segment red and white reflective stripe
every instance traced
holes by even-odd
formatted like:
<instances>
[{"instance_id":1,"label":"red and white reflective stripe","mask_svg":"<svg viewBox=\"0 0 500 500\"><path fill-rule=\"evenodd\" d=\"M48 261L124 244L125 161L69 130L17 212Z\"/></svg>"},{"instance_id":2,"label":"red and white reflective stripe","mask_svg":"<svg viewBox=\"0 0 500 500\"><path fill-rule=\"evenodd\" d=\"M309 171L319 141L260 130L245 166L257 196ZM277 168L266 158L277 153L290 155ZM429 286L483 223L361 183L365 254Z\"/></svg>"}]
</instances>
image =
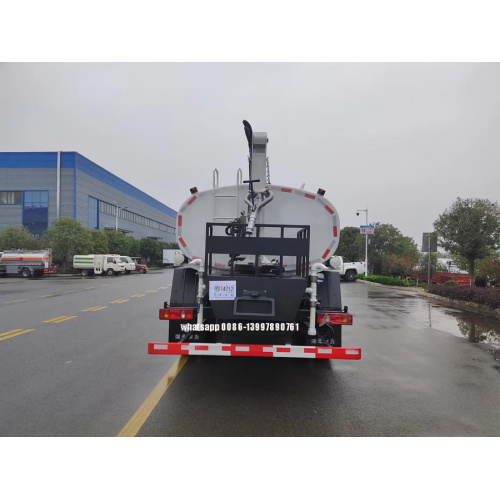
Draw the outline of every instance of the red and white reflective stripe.
<instances>
[{"instance_id":1,"label":"red and white reflective stripe","mask_svg":"<svg viewBox=\"0 0 500 500\"><path fill-rule=\"evenodd\" d=\"M235 344L184 343L148 343L148 354L181 355L206 355L229 356L268 357L306 358L321 359L334 359L357 360L361 359L361 349L350 347L302 346L253 345Z\"/></svg>"},{"instance_id":2,"label":"red and white reflective stripe","mask_svg":"<svg viewBox=\"0 0 500 500\"><path fill-rule=\"evenodd\" d=\"M178 215L178 225L179 227L182 226L182 215Z\"/></svg>"},{"instance_id":3,"label":"red and white reflective stripe","mask_svg":"<svg viewBox=\"0 0 500 500\"><path fill-rule=\"evenodd\" d=\"M187 246L185 242L182 237L179 237L178 240L184 248L185 247Z\"/></svg>"},{"instance_id":4,"label":"red and white reflective stripe","mask_svg":"<svg viewBox=\"0 0 500 500\"><path fill-rule=\"evenodd\" d=\"M333 215L334 212L329 206L325 205L324 207L329 213Z\"/></svg>"},{"instance_id":5,"label":"red and white reflective stripe","mask_svg":"<svg viewBox=\"0 0 500 500\"><path fill-rule=\"evenodd\" d=\"M197 198L198 197L194 196L188 201L188 205L191 205Z\"/></svg>"}]
</instances>

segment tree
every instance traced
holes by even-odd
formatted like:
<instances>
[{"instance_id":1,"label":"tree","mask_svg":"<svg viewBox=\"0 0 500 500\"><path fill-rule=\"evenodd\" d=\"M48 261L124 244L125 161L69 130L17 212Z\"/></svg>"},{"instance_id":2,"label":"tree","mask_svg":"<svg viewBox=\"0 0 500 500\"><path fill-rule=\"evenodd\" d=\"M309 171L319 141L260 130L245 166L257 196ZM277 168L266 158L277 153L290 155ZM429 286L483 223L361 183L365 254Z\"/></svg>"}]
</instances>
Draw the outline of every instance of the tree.
<instances>
[{"instance_id":1,"label":"tree","mask_svg":"<svg viewBox=\"0 0 500 500\"><path fill-rule=\"evenodd\" d=\"M92 246L92 239L89 230L82 226L80 222L71 218L66 217L62 217L53 222L46 232L44 237L52 249L52 257L54 262L60 264L65 263L68 258L76 254L89 254Z\"/></svg>"},{"instance_id":2,"label":"tree","mask_svg":"<svg viewBox=\"0 0 500 500\"><path fill-rule=\"evenodd\" d=\"M453 254L464 258L467 262L468 271L474 278L476 261L485 257L492 251L500 247L500 205L485 199L465 199L457 198L453 205L442 213L434 223L434 228L438 235L438 244L446 250Z\"/></svg>"},{"instance_id":3,"label":"tree","mask_svg":"<svg viewBox=\"0 0 500 500\"><path fill-rule=\"evenodd\" d=\"M40 244L39 239L33 236L33 235L25 226L9 226L2 231L0 231L0 251L15 249L40 249Z\"/></svg>"},{"instance_id":4,"label":"tree","mask_svg":"<svg viewBox=\"0 0 500 500\"><path fill-rule=\"evenodd\" d=\"M397 245L397 238L402 235L398 229L389 224L382 224L378 222L375 225L374 234L369 236L368 258L371 269L370 274L379 274L382 272L384 256L396 253Z\"/></svg>"},{"instance_id":5,"label":"tree","mask_svg":"<svg viewBox=\"0 0 500 500\"><path fill-rule=\"evenodd\" d=\"M494 286L497 286L500 282L500 254L492 254L482 260L478 268L478 276L479 276Z\"/></svg>"},{"instance_id":6,"label":"tree","mask_svg":"<svg viewBox=\"0 0 500 500\"><path fill-rule=\"evenodd\" d=\"M153 264L158 261L162 259L162 248L160 242L152 238L146 238L148 237L140 239L141 251L141 256L145 257L149 262Z\"/></svg>"},{"instance_id":7,"label":"tree","mask_svg":"<svg viewBox=\"0 0 500 500\"><path fill-rule=\"evenodd\" d=\"M92 238L92 244L91 248L90 253L97 254L109 254L108 240L107 235L103 232L94 228L93 230L90 230L91 240Z\"/></svg>"},{"instance_id":8,"label":"tree","mask_svg":"<svg viewBox=\"0 0 500 500\"><path fill-rule=\"evenodd\" d=\"M126 236L127 250L126 256L140 257L141 246L140 241L131 236Z\"/></svg>"},{"instance_id":9,"label":"tree","mask_svg":"<svg viewBox=\"0 0 500 500\"><path fill-rule=\"evenodd\" d=\"M122 255L128 255L128 246L127 242L126 237L121 231L107 231L106 235L108 239L108 243L109 253L113 254Z\"/></svg>"},{"instance_id":10,"label":"tree","mask_svg":"<svg viewBox=\"0 0 500 500\"><path fill-rule=\"evenodd\" d=\"M343 256L349 259L353 262L360 261L364 261L365 255L365 236L360 234L360 229L356 227L345 227L340 230L339 244L335 253L336 255Z\"/></svg>"},{"instance_id":11,"label":"tree","mask_svg":"<svg viewBox=\"0 0 500 500\"><path fill-rule=\"evenodd\" d=\"M371 267L370 273L398 276L410 276L412 269L419 263L420 255L417 246L413 239L409 237L403 236L399 230L390 224L386 224L376 223L374 234L369 236L368 257L370 267Z\"/></svg>"}]
</instances>

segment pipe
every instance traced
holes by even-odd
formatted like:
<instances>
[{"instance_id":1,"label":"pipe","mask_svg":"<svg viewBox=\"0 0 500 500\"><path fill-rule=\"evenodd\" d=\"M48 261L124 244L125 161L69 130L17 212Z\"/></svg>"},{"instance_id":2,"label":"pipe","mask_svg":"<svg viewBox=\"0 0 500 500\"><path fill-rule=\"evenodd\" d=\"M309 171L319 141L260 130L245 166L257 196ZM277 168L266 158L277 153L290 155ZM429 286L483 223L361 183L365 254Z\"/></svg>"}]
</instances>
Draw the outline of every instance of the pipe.
<instances>
[{"instance_id":1,"label":"pipe","mask_svg":"<svg viewBox=\"0 0 500 500\"><path fill-rule=\"evenodd\" d=\"M258 211L271 201L274 197L274 193L270 190L267 190L266 193L257 193L254 206L250 201L251 193L249 192L244 200L250 209L249 219L246 231L246 235L252 235L256 221ZM267 192L268 196L264 197Z\"/></svg>"},{"instance_id":2,"label":"pipe","mask_svg":"<svg viewBox=\"0 0 500 500\"><path fill-rule=\"evenodd\" d=\"M197 299L198 307L197 324L199 325L203 324L203 301L204 295L206 288L204 281L205 267L203 259L195 259L188 263L192 265L198 266L198 273L199 277Z\"/></svg>"},{"instance_id":3,"label":"pipe","mask_svg":"<svg viewBox=\"0 0 500 500\"><path fill-rule=\"evenodd\" d=\"M315 327L316 319L317 293L317 281L318 271L328 271L328 268L324 265L320 263L316 263L311 266L311 287L305 290L311 294L311 300L309 324L308 335L312 336L316 336L317 332Z\"/></svg>"}]
</instances>

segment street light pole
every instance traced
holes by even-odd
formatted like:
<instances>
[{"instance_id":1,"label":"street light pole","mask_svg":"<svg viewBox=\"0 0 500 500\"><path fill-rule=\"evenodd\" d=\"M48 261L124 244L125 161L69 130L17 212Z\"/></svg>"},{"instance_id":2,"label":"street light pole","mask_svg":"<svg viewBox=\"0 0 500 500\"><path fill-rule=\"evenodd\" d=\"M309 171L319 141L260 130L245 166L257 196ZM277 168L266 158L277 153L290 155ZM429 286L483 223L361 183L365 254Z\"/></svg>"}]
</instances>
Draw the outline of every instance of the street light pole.
<instances>
[{"instance_id":1,"label":"street light pole","mask_svg":"<svg viewBox=\"0 0 500 500\"><path fill-rule=\"evenodd\" d=\"M365 276L367 276L368 266L368 233L365 233ZM359 215L359 212L365 212L366 216L366 226L368 226L368 209L363 209L365 210L359 210L357 211L357 215Z\"/></svg>"}]
</instances>

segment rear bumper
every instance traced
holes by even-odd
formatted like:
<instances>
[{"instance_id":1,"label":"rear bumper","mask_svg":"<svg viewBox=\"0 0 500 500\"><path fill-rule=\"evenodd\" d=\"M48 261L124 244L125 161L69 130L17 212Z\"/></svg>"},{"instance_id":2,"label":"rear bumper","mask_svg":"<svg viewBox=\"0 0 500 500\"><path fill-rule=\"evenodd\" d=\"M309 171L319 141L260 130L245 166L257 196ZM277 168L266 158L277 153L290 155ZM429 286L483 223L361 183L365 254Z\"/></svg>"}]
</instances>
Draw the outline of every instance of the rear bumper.
<instances>
[{"instance_id":1,"label":"rear bumper","mask_svg":"<svg viewBox=\"0 0 500 500\"><path fill-rule=\"evenodd\" d=\"M357 360L361 359L361 348L353 347L298 346L264 345L228 344L194 343L172 343L152 342L148 344L148 354L177 355L203 355L226 356L267 357L300 358L325 359L334 359Z\"/></svg>"},{"instance_id":2,"label":"rear bumper","mask_svg":"<svg viewBox=\"0 0 500 500\"><path fill-rule=\"evenodd\" d=\"M54 267L50 267L44 268L44 273L47 274L55 274L57 273L57 269L54 265Z\"/></svg>"}]
</instances>

